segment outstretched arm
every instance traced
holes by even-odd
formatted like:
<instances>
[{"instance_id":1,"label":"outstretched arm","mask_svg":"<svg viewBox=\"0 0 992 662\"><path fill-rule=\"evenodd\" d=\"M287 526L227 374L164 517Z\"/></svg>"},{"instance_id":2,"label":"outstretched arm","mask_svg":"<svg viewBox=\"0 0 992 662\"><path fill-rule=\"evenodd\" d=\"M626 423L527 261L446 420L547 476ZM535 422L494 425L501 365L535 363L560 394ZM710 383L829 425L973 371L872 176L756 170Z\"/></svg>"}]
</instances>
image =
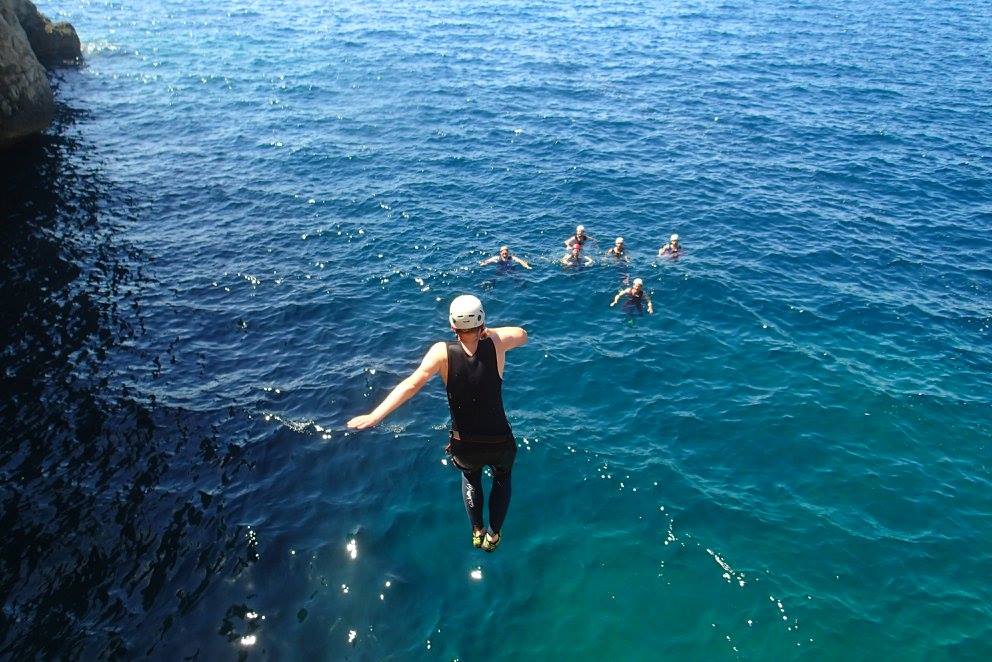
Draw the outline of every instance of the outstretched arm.
<instances>
[{"instance_id":1,"label":"outstretched arm","mask_svg":"<svg viewBox=\"0 0 992 662\"><path fill-rule=\"evenodd\" d=\"M650 297L646 291L645 290L644 296L646 301L647 307L647 311L649 314L653 314L653 305Z\"/></svg>"},{"instance_id":2,"label":"outstretched arm","mask_svg":"<svg viewBox=\"0 0 992 662\"><path fill-rule=\"evenodd\" d=\"M513 256L512 259L526 269L531 269L531 268L527 262L519 257Z\"/></svg>"},{"instance_id":3,"label":"outstretched arm","mask_svg":"<svg viewBox=\"0 0 992 662\"><path fill-rule=\"evenodd\" d=\"M431 377L439 372L442 362L446 357L446 349L444 343L435 343L428 352L417 369L393 389L391 393L370 413L357 416L348 421L347 427L361 430L377 425L387 416L416 394L429 381Z\"/></svg>"},{"instance_id":4,"label":"outstretched arm","mask_svg":"<svg viewBox=\"0 0 992 662\"><path fill-rule=\"evenodd\" d=\"M585 265L587 266L591 266L594 264L594 260L590 257L589 256L585 256Z\"/></svg>"},{"instance_id":5,"label":"outstretched arm","mask_svg":"<svg viewBox=\"0 0 992 662\"><path fill-rule=\"evenodd\" d=\"M613 300L610 305L610 308L614 306L619 302L620 298L628 292L629 288L620 291L616 294Z\"/></svg>"},{"instance_id":6,"label":"outstretched arm","mask_svg":"<svg viewBox=\"0 0 992 662\"><path fill-rule=\"evenodd\" d=\"M495 263L499 258L499 257L500 256L496 255L481 261L480 260L480 265L486 265Z\"/></svg>"},{"instance_id":7,"label":"outstretched arm","mask_svg":"<svg viewBox=\"0 0 992 662\"><path fill-rule=\"evenodd\" d=\"M503 350L507 351L526 344L528 337L526 330L521 327L498 327L487 329L488 334L497 338Z\"/></svg>"}]
</instances>

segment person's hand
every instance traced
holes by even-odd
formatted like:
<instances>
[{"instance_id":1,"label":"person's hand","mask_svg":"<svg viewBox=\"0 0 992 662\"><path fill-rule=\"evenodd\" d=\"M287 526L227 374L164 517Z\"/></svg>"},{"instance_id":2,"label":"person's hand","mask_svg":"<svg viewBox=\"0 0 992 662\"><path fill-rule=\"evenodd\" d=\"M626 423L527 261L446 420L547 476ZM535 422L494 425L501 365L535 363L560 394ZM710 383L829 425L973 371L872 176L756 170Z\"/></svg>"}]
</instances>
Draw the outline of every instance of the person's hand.
<instances>
[{"instance_id":1,"label":"person's hand","mask_svg":"<svg viewBox=\"0 0 992 662\"><path fill-rule=\"evenodd\" d=\"M614 307L616 303L616 301L609 303L610 307Z\"/></svg>"},{"instance_id":2,"label":"person's hand","mask_svg":"<svg viewBox=\"0 0 992 662\"><path fill-rule=\"evenodd\" d=\"M380 421L370 414L355 416L347 422L347 428L354 429L363 430L377 425Z\"/></svg>"}]
</instances>

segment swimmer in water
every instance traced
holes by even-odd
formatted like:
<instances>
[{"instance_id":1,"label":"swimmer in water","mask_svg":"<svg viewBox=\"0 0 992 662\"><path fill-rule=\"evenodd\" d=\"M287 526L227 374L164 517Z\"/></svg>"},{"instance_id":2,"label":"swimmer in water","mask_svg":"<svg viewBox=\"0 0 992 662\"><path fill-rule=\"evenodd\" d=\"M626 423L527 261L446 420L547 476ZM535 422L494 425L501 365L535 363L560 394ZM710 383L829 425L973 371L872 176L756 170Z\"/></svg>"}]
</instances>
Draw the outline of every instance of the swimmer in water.
<instances>
[{"instance_id":1,"label":"swimmer in water","mask_svg":"<svg viewBox=\"0 0 992 662\"><path fill-rule=\"evenodd\" d=\"M580 248L591 238L585 233L585 229L583 225L577 225L574 235L565 240L564 244L566 248L571 248L577 244Z\"/></svg>"},{"instance_id":2,"label":"swimmer in water","mask_svg":"<svg viewBox=\"0 0 992 662\"><path fill-rule=\"evenodd\" d=\"M472 528L472 546L488 552L495 551L501 540L501 528L509 506L511 493L511 471L518 448L504 410L502 389L506 352L527 343L528 333L521 327L487 328L485 312L481 301L473 295L460 295L453 300L449 309L449 323L457 340L450 342L437 342L429 349L418 368L404 380L370 413L354 417L347 424L348 428L362 430L379 424L387 416L420 391L434 375L439 375L445 385L452 423L447 451L455 468L462 473L462 496ZM492 486L489 498L489 529L484 526L482 471L488 466L492 473Z\"/></svg>"},{"instance_id":3,"label":"swimmer in water","mask_svg":"<svg viewBox=\"0 0 992 662\"><path fill-rule=\"evenodd\" d=\"M480 261L480 265L498 264L501 267L510 267L515 263L520 265L528 270L532 269L526 261L515 256L510 253L508 246L505 245L500 247L498 255Z\"/></svg>"},{"instance_id":4,"label":"swimmer in water","mask_svg":"<svg viewBox=\"0 0 992 662\"><path fill-rule=\"evenodd\" d=\"M628 255L625 246L623 237L616 237L614 246L606 251L606 255L614 257L618 260L628 261Z\"/></svg>"},{"instance_id":5,"label":"swimmer in water","mask_svg":"<svg viewBox=\"0 0 992 662\"><path fill-rule=\"evenodd\" d=\"M659 249L658 256L661 257L667 254L673 257L677 257L681 251L681 246L678 234L671 234L670 241Z\"/></svg>"},{"instance_id":6,"label":"swimmer in water","mask_svg":"<svg viewBox=\"0 0 992 662\"><path fill-rule=\"evenodd\" d=\"M617 293L613 301L611 302L610 307L615 306L623 296L627 297L624 303L624 309L630 312L643 312L643 307L645 303L648 314L653 314L653 306L650 297L643 287L643 282L641 278L634 278L631 288L626 288Z\"/></svg>"},{"instance_id":7,"label":"swimmer in water","mask_svg":"<svg viewBox=\"0 0 992 662\"><path fill-rule=\"evenodd\" d=\"M581 255L581 246L577 244L571 247L569 252L561 259L560 263L564 266L568 267L589 266L593 265L594 261L588 256Z\"/></svg>"}]
</instances>

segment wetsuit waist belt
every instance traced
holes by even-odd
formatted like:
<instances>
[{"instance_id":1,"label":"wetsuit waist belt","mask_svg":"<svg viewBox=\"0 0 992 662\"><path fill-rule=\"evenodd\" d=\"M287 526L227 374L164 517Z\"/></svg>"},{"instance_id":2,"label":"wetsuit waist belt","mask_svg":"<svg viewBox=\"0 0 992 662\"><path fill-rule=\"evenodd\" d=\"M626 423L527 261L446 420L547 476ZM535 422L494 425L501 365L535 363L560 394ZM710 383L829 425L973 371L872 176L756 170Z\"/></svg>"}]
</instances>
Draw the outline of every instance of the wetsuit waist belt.
<instances>
[{"instance_id":1,"label":"wetsuit waist belt","mask_svg":"<svg viewBox=\"0 0 992 662\"><path fill-rule=\"evenodd\" d=\"M450 435L450 439L454 441L460 441L476 443L489 443L493 444L510 442L514 441L513 435L487 435L467 433L463 435L456 431L451 431Z\"/></svg>"}]
</instances>

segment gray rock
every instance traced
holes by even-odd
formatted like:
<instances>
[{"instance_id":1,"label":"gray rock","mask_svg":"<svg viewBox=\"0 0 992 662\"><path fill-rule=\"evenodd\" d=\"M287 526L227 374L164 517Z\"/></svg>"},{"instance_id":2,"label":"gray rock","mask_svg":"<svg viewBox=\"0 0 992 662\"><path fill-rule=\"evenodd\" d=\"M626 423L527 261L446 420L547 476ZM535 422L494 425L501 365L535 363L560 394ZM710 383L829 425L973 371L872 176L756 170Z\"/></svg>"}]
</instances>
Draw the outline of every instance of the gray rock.
<instances>
[{"instance_id":1,"label":"gray rock","mask_svg":"<svg viewBox=\"0 0 992 662\"><path fill-rule=\"evenodd\" d=\"M43 63L51 66L80 62L80 43L74 29L67 23L53 23L43 16L29 0L0 0L0 148L8 146L28 136L45 130L53 119L55 110L54 98Z\"/></svg>"},{"instance_id":2,"label":"gray rock","mask_svg":"<svg viewBox=\"0 0 992 662\"><path fill-rule=\"evenodd\" d=\"M71 65L79 63L81 59L81 47L79 38L73 26L67 22L54 23L41 13L30 0L12 0L15 12L34 52L40 62L46 67L51 68L57 66Z\"/></svg>"},{"instance_id":3,"label":"gray rock","mask_svg":"<svg viewBox=\"0 0 992 662\"><path fill-rule=\"evenodd\" d=\"M0 0L0 147L9 145L27 136L44 130L51 122L55 109L53 95L45 70L31 48L28 38L15 13L12 0Z\"/></svg>"}]
</instances>

